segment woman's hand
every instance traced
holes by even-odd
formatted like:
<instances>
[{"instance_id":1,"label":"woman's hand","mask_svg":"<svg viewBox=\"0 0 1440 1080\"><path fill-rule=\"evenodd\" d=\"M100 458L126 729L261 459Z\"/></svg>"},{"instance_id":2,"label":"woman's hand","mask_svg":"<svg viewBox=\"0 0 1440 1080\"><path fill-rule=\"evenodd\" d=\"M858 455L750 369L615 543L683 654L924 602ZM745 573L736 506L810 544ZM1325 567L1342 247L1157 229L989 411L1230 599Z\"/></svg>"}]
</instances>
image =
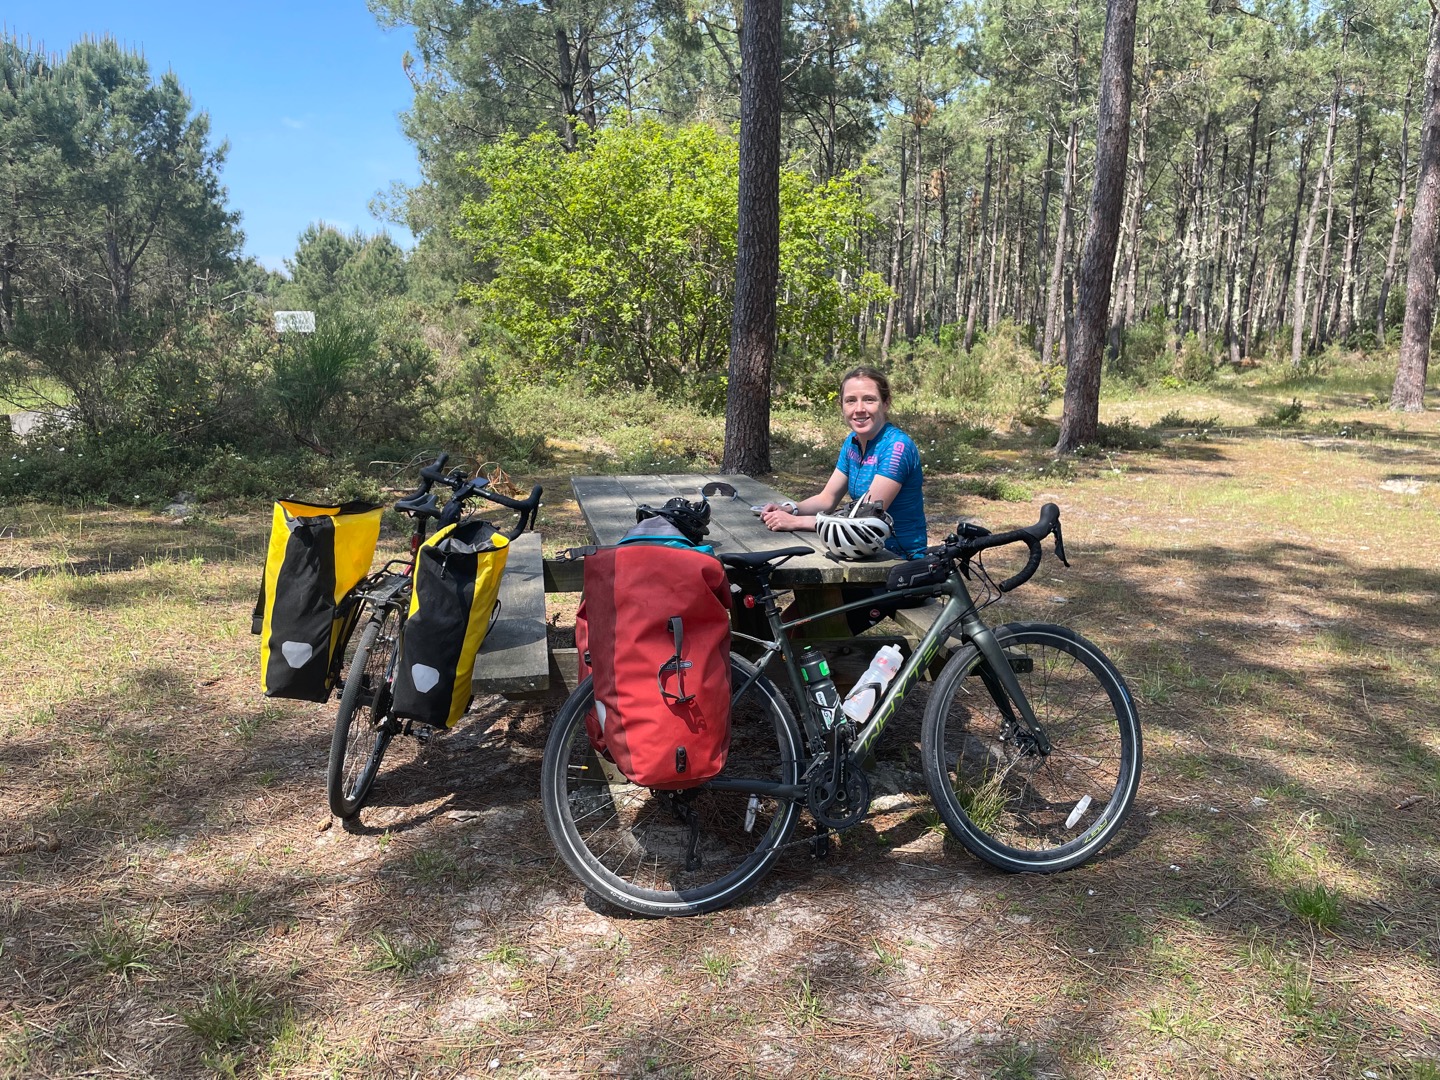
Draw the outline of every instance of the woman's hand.
<instances>
[{"instance_id":1,"label":"woman's hand","mask_svg":"<svg viewBox=\"0 0 1440 1080\"><path fill-rule=\"evenodd\" d=\"M806 531L814 528L814 516L803 516L796 513L798 508L794 502L781 506L770 502L761 514L761 521L772 531Z\"/></svg>"},{"instance_id":2,"label":"woman's hand","mask_svg":"<svg viewBox=\"0 0 1440 1080\"><path fill-rule=\"evenodd\" d=\"M797 504L790 500L786 500L782 502L767 502L759 511L761 515L774 511L782 510L792 514L797 513L799 508Z\"/></svg>"}]
</instances>

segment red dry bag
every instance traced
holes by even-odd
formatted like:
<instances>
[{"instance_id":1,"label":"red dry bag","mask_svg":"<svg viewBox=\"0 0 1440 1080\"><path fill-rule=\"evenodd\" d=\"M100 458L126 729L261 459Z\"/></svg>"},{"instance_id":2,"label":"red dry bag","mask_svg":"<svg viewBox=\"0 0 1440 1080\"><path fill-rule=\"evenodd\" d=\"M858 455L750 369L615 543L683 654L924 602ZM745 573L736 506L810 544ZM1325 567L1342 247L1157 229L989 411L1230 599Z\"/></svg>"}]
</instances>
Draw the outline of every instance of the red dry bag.
<instances>
[{"instance_id":1,"label":"red dry bag","mask_svg":"<svg viewBox=\"0 0 1440 1080\"><path fill-rule=\"evenodd\" d=\"M730 653L730 587L722 564L713 556L694 549L639 543L599 549L584 559L584 595L575 621L581 678L589 671L593 678L595 706L586 721L591 742L633 782L649 788L682 789L700 785L722 771L729 748L731 684Z\"/></svg>"}]
</instances>

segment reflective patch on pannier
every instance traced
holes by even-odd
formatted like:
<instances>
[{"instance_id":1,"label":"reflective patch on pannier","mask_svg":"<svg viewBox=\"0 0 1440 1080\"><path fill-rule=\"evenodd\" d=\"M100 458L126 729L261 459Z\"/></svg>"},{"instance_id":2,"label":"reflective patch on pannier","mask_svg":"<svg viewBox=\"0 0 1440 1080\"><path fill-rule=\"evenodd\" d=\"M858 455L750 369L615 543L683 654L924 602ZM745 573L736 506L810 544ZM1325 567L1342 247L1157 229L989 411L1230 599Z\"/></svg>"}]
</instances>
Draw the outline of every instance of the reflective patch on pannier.
<instances>
[{"instance_id":1,"label":"reflective patch on pannier","mask_svg":"<svg viewBox=\"0 0 1440 1080\"><path fill-rule=\"evenodd\" d=\"M261 637L261 686L266 696L325 701L333 686L335 645L349 634L358 611L356 605L346 602L347 595L368 573L378 539L381 509L363 501L325 507L286 500L275 503L265 570L251 628Z\"/></svg>"}]
</instances>

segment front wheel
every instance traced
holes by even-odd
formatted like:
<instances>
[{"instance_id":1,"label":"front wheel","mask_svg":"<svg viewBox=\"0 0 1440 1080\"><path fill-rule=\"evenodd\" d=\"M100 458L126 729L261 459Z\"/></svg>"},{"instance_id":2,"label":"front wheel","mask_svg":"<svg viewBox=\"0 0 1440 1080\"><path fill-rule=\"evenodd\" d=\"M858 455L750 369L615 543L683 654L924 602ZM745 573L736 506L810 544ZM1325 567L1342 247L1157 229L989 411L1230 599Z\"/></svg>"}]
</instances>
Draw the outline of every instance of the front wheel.
<instances>
[{"instance_id":1,"label":"front wheel","mask_svg":"<svg viewBox=\"0 0 1440 1080\"><path fill-rule=\"evenodd\" d=\"M935 684L924 716L922 760L927 786L939 813L954 835L977 857L1009 872L1053 872L1073 867L1091 858L1111 839L1130 811L1139 784L1142 753L1141 729L1134 703L1121 675L1099 649L1077 633L1057 625L1013 623L994 630L1022 689L1051 744L1048 754L1040 752L1028 732L1018 727L995 701L1003 693L978 650L972 644L950 658Z\"/></svg>"},{"instance_id":2,"label":"front wheel","mask_svg":"<svg viewBox=\"0 0 1440 1080\"><path fill-rule=\"evenodd\" d=\"M327 791L330 810L345 821L356 817L368 797L393 734L392 721L388 718L393 661L398 643L400 624L400 610L388 605L373 614L364 627L344 685L333 732L327 772Z\"/></svg>"},{"instance_id":3,"label":"front wheel","mask_svg":"<svg viewBox=\"0 0 1440 1080\"><path fill-rule=\"evenodd\" d=\"M541 793L546 829L567 867L596 894L614 905L645 916L694 915L727 906L755 886L773 864L796 822L799 807L792 799L703 786L681 792L651 790L631 783L592 749L584 723L594 701L591 679L585 679L561 708L547 743L541 767ZM720 781L756 780L796 786L803 743L794 717L773 684L744 659L732 654L731 745Z\"/></svg>"}]
</instances>

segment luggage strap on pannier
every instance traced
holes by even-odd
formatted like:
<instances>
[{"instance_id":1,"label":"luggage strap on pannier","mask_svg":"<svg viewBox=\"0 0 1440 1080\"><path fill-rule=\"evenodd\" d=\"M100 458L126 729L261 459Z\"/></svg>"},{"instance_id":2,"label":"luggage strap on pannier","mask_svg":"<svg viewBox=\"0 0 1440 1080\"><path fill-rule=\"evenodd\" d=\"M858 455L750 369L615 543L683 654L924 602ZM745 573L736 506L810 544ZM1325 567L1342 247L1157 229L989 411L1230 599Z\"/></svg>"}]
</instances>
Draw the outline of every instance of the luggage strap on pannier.
<instances>
[{"instance_id":1,"label":"luggage strap on pannier","mask_svg":"<svg viewBox=\"0 0 1440 1080\"><path fill-rule=\"evenodd\" d=\"M684 679L684 670L693 666L693 661L682 660L683 636L683 619L679 616L673 616L667 620L667 628L674 638L676 654L662 665L657 673L657 683L662 698L672 701L677 704L685 704L694 700L694 694L685 694ZM678 695L665 690L664 675L671 671L675 671L679 691Z\"/></svg>"}]
</instances>

